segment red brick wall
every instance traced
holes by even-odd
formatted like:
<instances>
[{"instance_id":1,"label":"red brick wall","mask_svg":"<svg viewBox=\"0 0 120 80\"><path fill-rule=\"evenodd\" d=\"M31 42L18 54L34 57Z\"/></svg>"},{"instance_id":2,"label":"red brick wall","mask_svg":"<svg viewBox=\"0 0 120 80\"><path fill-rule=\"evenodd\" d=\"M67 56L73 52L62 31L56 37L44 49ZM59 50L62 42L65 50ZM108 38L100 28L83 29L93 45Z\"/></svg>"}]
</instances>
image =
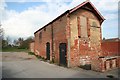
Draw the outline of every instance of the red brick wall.
<instances>
[{"instance_id":1,"label":"red brick wall","mask_svg":"<svg viewBox=\"0 0 120 80\"><path fill-rule=\"evenodd\" d=\"M64 16L60 18L56 21L53 23L53 49L54 57L55 55L54 61L59 64L59 47L60 43L66 43L67 45L66 31L67 22L67 18L65 14Z\"/></svg>"},{"instance_id":2,"label":"red brick wall","mask_svg":"<svg viewBox=\"0 0 120 80\"><path fill-rule=\"evenodd\" d=\"M115 56L119 55L120 57L120 50L118 48L119 44L120 46L120 41L111 41L113 42L109 41L110 42L104 41L106 42L102 42L101 48L102 46L102 51L104 52L104 56Z\"/></svg>"},{"instance_id":3,"label":"red brick wall","mask_svg":"<svg viewBox=\"0 0 120 80\"><path fill-rule=\"evenodd\" d=\"M99 56L99 52L101 48L101 40L100 23L96 16L91 12L86 10L80 9L78 9L78 10L71 14L70 16L70 20L71 34L71 66L79 66L83 64L90 64L91 62L91 58L98 56ZM80 34L77 34L82 32L80 30L78 33L78 27L77 18L79 17L82 16L86 17L88 21L87 21L87 26L88 26L90 30L88 35L90 36L86 37L80 37L79 39L78 35ZM89 22L91 19L94 20L98 21L99 26L98 27L98 28L91 27L90 22Z\"/></svg>"},{"instance_id":4,"label":"red brick wall","mask_svg":"<svg viewBox=\"0 0 120 80\"><path fill-rule=\"evenodd\" d=\"M44 28L36 33L35 34L35 53L38 54L38 55L43 57L46 58L46 43L49 42L50 44L50 61L51 59L51 62L54 57L54 61L57 63L59 63L59 44L62 43L67 43L66 34L66 30L67 20L66 15L65 15L61 17L52 23L46 26L46 31L45 29L44 31L45 28ZM42 33L42 37L40 40L39 35L41 31ZM53 29L53 34L52 32ZM52 40L53 37L53 42Z\"/></svg>"},{"instance_id":5,"label":"red brick wall","mask_svg":"<svg viewBox=\"0 0 120 80\"><path fill-rule=\"evenodd\" d=\"M52 42L51 37L51 25L50 25L46 27L46 30L43 29L39 31L35 34L35 52L36 54L41 56L45 58L46 58L46 43L49 42L50 44L50 56L51 54L50 60L52 58L52 54L51 45L51 40ZM39 35L40 37L40 32L42 32L42 38L40 39Z\"/></svg>"}]
</instances>

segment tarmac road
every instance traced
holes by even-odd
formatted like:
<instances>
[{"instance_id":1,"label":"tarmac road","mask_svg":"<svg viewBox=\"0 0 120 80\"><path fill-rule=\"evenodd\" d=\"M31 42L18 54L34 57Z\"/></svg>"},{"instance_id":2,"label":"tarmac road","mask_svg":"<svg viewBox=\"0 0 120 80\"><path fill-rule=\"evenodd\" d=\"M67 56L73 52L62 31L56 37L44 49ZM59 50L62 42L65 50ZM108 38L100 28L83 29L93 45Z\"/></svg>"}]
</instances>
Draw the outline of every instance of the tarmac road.
<instances>
[{"instance_id":1,"label":"tarmac road","mask_svg":"<svg viewBox=\"0 0 120 80\"><path fill-rule=\"evenodd\" d=\"M111 75L112 75L117 78L118 76L118 69L103 73L97 72L90 70L86 70L79 68L72 68L74 69L62 67L54 64L51 64L47 62L41 61L35 58L37 57L30 55L26 54L28 53L22 52L5 52L3 53L2 54L2 77L5 78L107 78L106 76L110 74ZM1 68L1 64L0 66Z\"/></svg>"}]
</instances>

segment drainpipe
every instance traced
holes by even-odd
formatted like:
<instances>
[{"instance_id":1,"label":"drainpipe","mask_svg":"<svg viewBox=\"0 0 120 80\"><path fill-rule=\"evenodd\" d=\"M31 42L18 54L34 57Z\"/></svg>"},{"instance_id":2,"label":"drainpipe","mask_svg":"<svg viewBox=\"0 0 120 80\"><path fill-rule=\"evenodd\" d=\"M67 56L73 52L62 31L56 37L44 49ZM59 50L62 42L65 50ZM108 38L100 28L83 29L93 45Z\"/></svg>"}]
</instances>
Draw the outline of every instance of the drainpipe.
<instances>
[{"instance_id":1,"label":"drainpipe","mask_svg":"<svg viewBox=\"0 0 120 80\"><path fill-rule=\"evenodd\" d=\"M70 59L71 61L70 56L70 18L69 13L66 15L67 19L67 24L66 31L67 43L67 58L68 62L67 63L67 67L70 67Z\"/></svg>"},{"instance_id":2,"label":"drainpipe","mask_svg":"<svg viewBox=\"0 0 120 80\"><path fill-rule=\"evenodd\" d=\"M51 33L52 43L51 41L52 49L52 61L54 64L54 57L55 59L54 50L54 44L53 37L54 39L53 30L53 24L51 22Z\"/></svg>"}]
</instances>

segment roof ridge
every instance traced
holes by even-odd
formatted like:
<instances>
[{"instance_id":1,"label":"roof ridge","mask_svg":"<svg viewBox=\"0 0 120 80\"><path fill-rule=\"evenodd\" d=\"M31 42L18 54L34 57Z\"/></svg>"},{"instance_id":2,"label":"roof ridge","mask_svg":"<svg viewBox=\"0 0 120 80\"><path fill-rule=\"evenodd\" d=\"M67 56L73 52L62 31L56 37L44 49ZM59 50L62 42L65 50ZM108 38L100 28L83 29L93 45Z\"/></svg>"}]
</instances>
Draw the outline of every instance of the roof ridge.
<instances>
[{"instance_id":1,"label":"roof ridge","mask_svg":"<svg viewBox=\"0 0 120 80\"><path fill-rule=\"evenodd\" d=\"M86 4L89 3L98 14L104 21L105 19L101 14L91 2L90 0L87 0L83 2L75 7L71 9L70 8L70 13L74 12L76 10Z\"/></svg>"}]
</instances>

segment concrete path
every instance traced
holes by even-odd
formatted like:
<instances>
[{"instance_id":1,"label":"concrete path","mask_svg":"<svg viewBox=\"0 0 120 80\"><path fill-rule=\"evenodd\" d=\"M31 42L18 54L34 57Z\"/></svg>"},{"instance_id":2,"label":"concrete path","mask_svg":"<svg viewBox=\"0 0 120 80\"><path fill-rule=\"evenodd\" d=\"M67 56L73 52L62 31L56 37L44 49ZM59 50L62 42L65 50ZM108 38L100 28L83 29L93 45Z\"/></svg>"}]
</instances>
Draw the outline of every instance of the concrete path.
<instances>
[{"instance_id":1,"label":"concrete path","mask_svg":"<svg viewBox=\"0 0 120 80\"><path fill-rule=\"evenodd\" d=\"M1 53L3 54L2 59L3 57L2 68L2 77L7 78L108 78L105 76L110 75L108 74L115 76L113 77L118 77L118 70L115 70L104 73L97 72L89 70L86 70L79 68L70 69L59 66L53 64L47 63L49 62L44 62L37 59L33 56L26 54L28 53L23 52L17 53L19 52L15 52L13 53Z\"/></svg>"}]
</instances>

